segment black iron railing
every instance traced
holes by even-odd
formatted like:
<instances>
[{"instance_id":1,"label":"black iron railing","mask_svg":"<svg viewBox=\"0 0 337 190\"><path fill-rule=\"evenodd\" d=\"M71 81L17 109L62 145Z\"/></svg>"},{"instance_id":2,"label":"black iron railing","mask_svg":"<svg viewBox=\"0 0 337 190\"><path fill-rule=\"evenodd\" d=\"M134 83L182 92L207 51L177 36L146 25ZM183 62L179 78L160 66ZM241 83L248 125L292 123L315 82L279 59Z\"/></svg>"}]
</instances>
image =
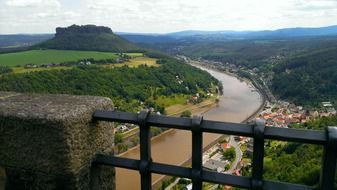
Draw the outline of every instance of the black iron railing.
<instances>
[{"instance_id":1,"label":"black iron railing","mask_svg":"<svg viewBox=\"0 0 337 190\"><path fill-rule=\"evenodd\" d=\"M107 165L129 169L138 170L141 175L141 190L147 190L151 189L151 173L156 173L192 179L193 190L202 190L202 182L208 182L227 185L249 189L258 190L262 189L267 190L310 190L315 188L303 185L272 181L263 179L263 171L264 143L265 139L287 141L305 143L320 145L324 146L323 162L321 171L319 189L324 190L332 190L334 187L334 183L336 167L337 147L337 127L328 127L326 131L305 130L284 128L269 127L265 127L264 122L259 120L252 124L244 124L203 120L203 117L183 118L170 117L150 114L150 112L144 110L138 114L121 112L101 111L96 111L93 117L97 120L138 124L140 128L140 160L101 155L97 155L95 164ZM204 132L251 137L254 139L252 170L252 177L236 176L228 174L224 174L202 169L202 133ZM150 126L188 130L192 132L192 168L189 168L152 162L151 156L150 137Z\"/></svg>"}]
</instances>

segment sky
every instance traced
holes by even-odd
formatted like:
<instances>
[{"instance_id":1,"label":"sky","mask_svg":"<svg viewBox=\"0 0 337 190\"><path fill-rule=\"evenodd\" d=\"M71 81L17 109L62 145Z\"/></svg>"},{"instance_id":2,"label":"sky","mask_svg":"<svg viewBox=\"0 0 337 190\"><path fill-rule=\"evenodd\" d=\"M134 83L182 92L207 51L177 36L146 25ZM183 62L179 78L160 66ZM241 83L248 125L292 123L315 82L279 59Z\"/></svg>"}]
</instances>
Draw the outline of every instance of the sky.
<instances>
[{"instance_id":1,"label":"sky","mask_svg":"<svg viewBox=\"0 0 337 190\"><path fill-rule=\"evenodd\" d=\"M31 33L54 33L56 27L63 27L75 24L81 25L92 24L110 27L114 31L123 32L146 33L163 33L187 30L267 30L272 30L281 28L298 27L316 27L333 25L337 25L337 0L0 0L0 34Z\"/></svg>"}]
</instances>

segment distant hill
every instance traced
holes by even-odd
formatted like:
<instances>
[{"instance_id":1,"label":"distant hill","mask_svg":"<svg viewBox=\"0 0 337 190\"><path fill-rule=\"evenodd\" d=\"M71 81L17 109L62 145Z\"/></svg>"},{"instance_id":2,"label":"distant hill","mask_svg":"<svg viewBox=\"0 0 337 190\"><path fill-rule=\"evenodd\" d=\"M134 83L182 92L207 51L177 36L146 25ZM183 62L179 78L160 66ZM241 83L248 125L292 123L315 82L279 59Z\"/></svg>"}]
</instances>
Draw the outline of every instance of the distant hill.
<instances>
[{"instance_id":1,"label":"distant hill","mask_svg":"<svg viewBox=\"0 0 337 190\"><path fill-rule=\"evenodd\" d=\"M337 45L336 45L325 48L318 48L315 50L308 52L299 53L287 59L281 64L277 65L274 68L275 75L272 81L272 89L276 95L283 99L288 99L295 103L304 104L317 104L322 101L328 101L337 102L337 59L336 61L337 53Z\"/></svg>"},{"instance_id":2,"label":"distant hill","mask_svg":"<svg viewBox=\"0 0 337 190\"><path fill-rule=\"evenodd\" d=\"M250 31L235 31L231 30L219 31L211 31L189 30L183 31L164 34L159 35L153 34L121 34L121 36L135 43L150 43L159 42L163 43L177 41L191 41L189 42L198 41L217 41L252 39L283 39L294 38L309 37L332 36L337 36L337 25L332 26L313 28L299 28L301 27L293 28L289 28L274 30Z\"/></svg>"},{"instance_id":3,"label":"distant hill","mask_svg":"<svg viewBox=\"0 0 337 190\"><path fill-rule=\"evenodd\" d=\"M246 37L251 38L262 38L260 37L267 38L284 38L303 37L307 37L311 36L315 37L320 36L337 36L337 25L332 26L315 28L303 28L299 27L295 28L288 28L271 31L262 31L250 32L246 34Z\"/></svg>"},{"instance_id":4,"label":"distant hill","mask_svg":"<svg viewBox=\"0 0 337 190\"><path fill-rule=\"evenodd\" d=\"M52 38L54 36L51 34L14 34L10 35L0 35L0 48L15 48L25 46L30 46L44 41Z\"/></svg>"},{"instance_id":5,"label":"distant hill","mask_svg":"<svg viewBox=\"0 0 337 190\"><path fill-rule=\"evenodd\" d=\"M36 45L32 48L54 49L67 50L90 50L101 51L120 52L124 52L131 51L140 49L136 45L113 33L111 29L107 27L91 25L85 25L81 26L77 25L73 25L65 28L57 27L55 37L51 39Z\"/></svg>"},{"instance_id":6,"label":"distant hill","mask_svg":"<svg viewBox=\"0 0 337 190\"><path fill-rule=\"evenodd\" d=\"M119 33L119 35L128 40L134 43L147 43L152 44L156 43L169 42L176 40L174 37L166 36L168 35L152 34L141 34L123 33Z\"/></svg>"}]
</instances>

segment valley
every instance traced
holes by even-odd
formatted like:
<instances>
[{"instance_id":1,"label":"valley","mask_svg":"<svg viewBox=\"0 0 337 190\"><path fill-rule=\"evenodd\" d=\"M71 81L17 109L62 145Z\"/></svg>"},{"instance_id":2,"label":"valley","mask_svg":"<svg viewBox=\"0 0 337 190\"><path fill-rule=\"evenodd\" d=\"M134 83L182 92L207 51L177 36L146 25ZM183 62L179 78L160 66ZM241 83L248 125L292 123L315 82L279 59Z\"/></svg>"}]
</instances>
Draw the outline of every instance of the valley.
<instances>
[{"instance_id":1,"label":"valley","mask_svg":"<svg viewBox=\"0 0 337 190\"><path fill-rule=\"evenodd\" d=\"M155 114L182 117L190 117L196 114L204 115L206 119L222 121L239 122L257 118L264 118L268 127L296 128L324 130L323 126L336 125L337 93L336 63L337 38L333 34L324 32L326 28L321 29L319 35L314 35L307 29L302 29L302 36L290 35L289 30L266 32L238 33L190 31L158 35L148 34L115 34L110 28L91 25L72 25L68 27L57 27L55 35L41 41L39 36L29 45L6 47L0 54L0 90L31 93L69 94L103 96L112 99L116 110L138 113L141 109L149 109ZM317 186L319 178L321 150L313 146L282 142L268 142L264 143L267 155L265 155L265 175L267 179ZM211 169L216 166L209 165L209 160L225 161L227 165L221 164L220 172L228 171L236 175L251 176L250 139L232 136L224 141L221 135L204 135L205 163ZM188 165L190 141L187 131L169 130L158 128L151 128L153 153L154 159L161 162ZM134 158L139 157L139 131L137 126L116 122L115 153L123 157ZM139 179L134 173L121 169L117 169L117 189L138 189ZM163 176L153 175L154 187L164 189L161 184ZM227 148L216 148L226 145L236 154L225 157ZM176 179L170 187L184 187L188 184L180 186ZM209 190L218 187L207 183ZM289 164L282 164L288 159L294 160ZM329 32L335 27L328 27ZM165 179L163 184L169 185ZM274 172L278 170L287 172ZM301 159L301 163L296 162Z\"/></svg>"}]
</instances>

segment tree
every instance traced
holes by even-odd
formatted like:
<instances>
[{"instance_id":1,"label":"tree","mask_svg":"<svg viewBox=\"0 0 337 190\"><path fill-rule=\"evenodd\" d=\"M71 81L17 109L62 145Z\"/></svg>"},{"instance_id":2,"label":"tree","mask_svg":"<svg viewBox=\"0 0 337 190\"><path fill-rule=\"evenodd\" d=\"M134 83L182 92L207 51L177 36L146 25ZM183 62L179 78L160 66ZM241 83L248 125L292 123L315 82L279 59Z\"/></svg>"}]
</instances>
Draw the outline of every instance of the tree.
<instances>
[{"instance_id":1,"label":"tree","mask_svg":"<svg viewBox=\"0 0 337 190\"><path fill-rule=\"evenodd\" d=\"M232 147L227 150L223 152L223 157L225 160L229 160L230 161L234 159L235 157L235 149Z\"/></svg>"},{"instance_id":2,"label":"tree","mask_svg":"<svg viewBox=\"0 0 337 190\"><path fill-rule=\"evenodd\" d=\"M0 66L0 74L2 74L9 73L13 71L12 69L6 66Z\"/></svg>"},{"instance_id":3,"label":"tree","mask_svg":"<svg viewBox=\"0 0 337 190\"><path fill-rule=\"evenodd\" d=\"M119 132L118 132L116 133L115 134L115 139L114 140L115 144L118 144L123 142L123 134Z\"/></svg>"},{"instance_id":4,"label":"tree","mask_svg":"<svg viewBox=\"0 0 337 190\"><path fill-rule=\"evenodd\" d=\"M180 116L181 117L185 117L190 118L192 114L190 110L186 110L182 112Z\"/></svg>"}]
</instances>

